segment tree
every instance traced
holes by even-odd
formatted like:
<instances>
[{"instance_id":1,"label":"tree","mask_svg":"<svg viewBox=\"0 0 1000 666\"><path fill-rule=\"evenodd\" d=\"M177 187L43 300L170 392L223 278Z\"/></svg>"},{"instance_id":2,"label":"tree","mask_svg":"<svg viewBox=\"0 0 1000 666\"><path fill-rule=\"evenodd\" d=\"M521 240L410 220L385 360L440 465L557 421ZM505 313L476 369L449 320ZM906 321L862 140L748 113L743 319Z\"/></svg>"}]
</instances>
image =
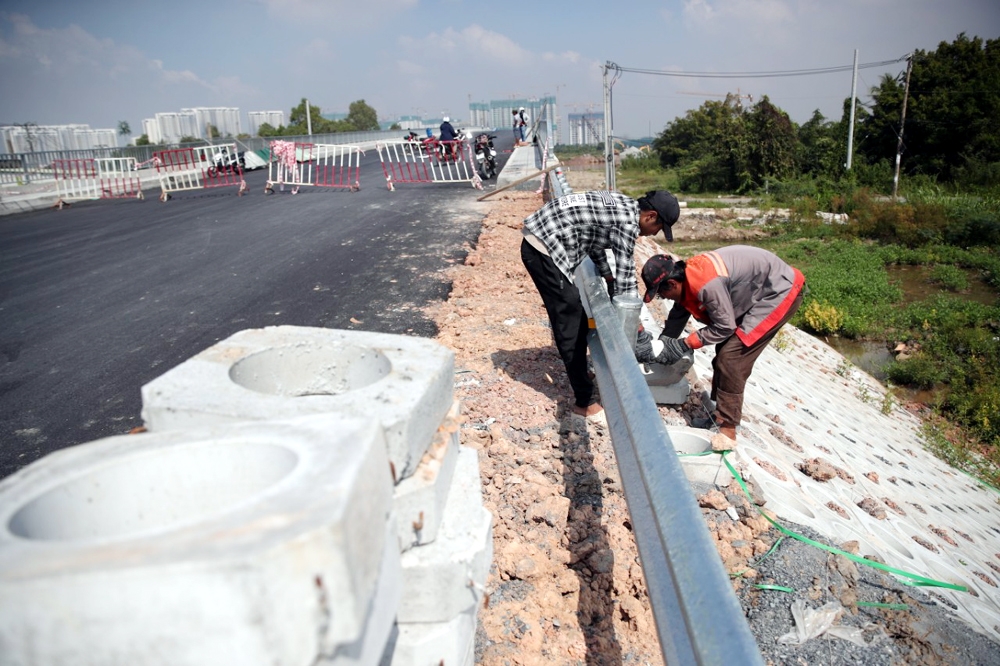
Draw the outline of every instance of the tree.
<instances>
[{"instance_id":1,"label":"tree","mask_svg":"<svg viewBox=\"0 0 1000 666\"><path fill-rule=\"evenodd\" d=\"M661 166L677 168L682 188L697 191L722 190L736 190L745 178L738 177L741 161L745 162L745 150L740 147L744 140L744 113L736 100L727 97L727 101L707 101L697 109L688 111L684 118L677 119L668 125L654 140L652 145L659 157Z\"/></svg>"},{"instance_id":2,"label":"tree","mask_svg":"<svg viewBox=\"0 0 1000 666\"><path fill-rule=\"evenodd\" d=\"M740 161L742 179L741 189L764 185L769 179L784 179L795 175L797 139L794 125L785 112L773 105L766 94L746 116L744 125L746 142L738 147L745 152Z\"/></svg>"},{"instance_id":3,"label":"tree","mask_svg":"<svg viewBox=\"0 0 1000 666\"><path fill-rule=\"evenodd\" d=\"M126 142L128 136L132 133L128 122L124 120L120 120L118 124L118 134L121 136L126 137Z\"/></svg>"},{"instance_id":4,"label":"tree","mask_svg":"<svg viewBox=\"0 0 1000 666\"><path fill-rule=\"evenodd\" d=\"M798 128L798 136L796 161L799 171L804 174L814 176L835 176L843 171L841 164L846 162L846 156L842 160L842 155L846 155L846 143L839 144L839 123L828 122L817 108L809 120Z\"/></svg>"},{"instance_id":5,"label":"tree","mask_svg":"<svg viewBox=\"0 0 1000 666\"><path fill-rule=\"evenodd\" d=\"M289 124L285 130L284 134L289 135L307 135L310 125L313 133L327 133L332 131L331 126L332 121L322 118L320 106L309 104L309 123L307 123L306 112L306 108L307 102L306 98L302 98L299 105L291 109L289 120Z\"/></svg>"},{"instance_id":6,"label":"tree","mask_svg":"<svg viewBox=\"0 0 1000 666\"><path fill-rule=\"evenodd\" d=\"M962 32L952 44L941 42L935 52L914 51L903 137L902 170L909 174L924 174L943 181L953 180L956 174L970 165L988 165L1000 162L1000 131L995 120L1000 116L1000 39L984 40L977 37L970 39ZM890 160L894 162L903 101L903 72L896 77L884 77L872 94L874 102L870 122L866 123L866 135L874 140L864 145L868 161Z\"/></svg>"},{"instance_id":7,"label":"tree","mask_svg":"<svg viewBox=\"0 0 1000 666\"><path fill-rule=\"evenodd\" d=\"M142 134L136 139L135 144L136 146L145 145L150 145L150 141L147 134Z\"/></svg>"},{"instance_id":8,"label":"tree","mask_svg":"<svg viewBox=\"0 0 1000 666\"><path fill-rule=\"evenodd\" d=\"M367 104L363 99L350 103L348 115L346 119L355 131L362 131L379 130L380 126L377 117L377 113L375 109Z\"/></svg>"},{"instance_id":9,"label":"tree","mask_svg":"<svg viewBox=\"0 0 1000 666\"><path fill-rule=\"evenodd\" d=\"M221 134L217 127L213 124L209 124L208 127L209 138L220 138Z\"/></svg>"}]
</instances>

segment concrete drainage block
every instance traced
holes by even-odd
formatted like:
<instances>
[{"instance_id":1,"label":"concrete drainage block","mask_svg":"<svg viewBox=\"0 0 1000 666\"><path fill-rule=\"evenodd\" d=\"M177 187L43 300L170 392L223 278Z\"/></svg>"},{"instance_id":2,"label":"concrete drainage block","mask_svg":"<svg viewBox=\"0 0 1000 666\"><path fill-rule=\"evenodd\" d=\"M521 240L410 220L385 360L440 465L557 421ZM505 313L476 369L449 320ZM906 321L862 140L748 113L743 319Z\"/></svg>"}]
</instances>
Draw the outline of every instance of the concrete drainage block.
<instances>
[{"instance_id":1,"label":"concrete drainage block","mask_svg":"<svg viewBox=\"0 0 1000 666\"><path fill-rule=\"evenodd\" d=\"M483 507L477 452L473 449L461 447L438 536L433 543L412 548L402 555L404 587L397 620L400 624L445 622L477 605L482 596L492 559L492 514Z\"/></svg>"},{"instance_id":2,"label":"concrete drainage block","mask_svg":"<svg viewBox=\"0 0 1000 666\"><path fill-rule=\"evenodd\" d=\"M394 506L398 516L398 539L401 551L433 542L437 536L454 474L460 448L459 405L455 403L452 410L439 428L432 443L418 465L414 473L397 484L394 493Z\"/></svg>"},{"instance_id":3,"label":"concrete drainage block","mask_svg":"<svg viewBox=\"0 0 1000 666\"><path fill-rule=\"evenodd\" d=\"M734 478L719 455L693 455L712 451L711 437L715 434L707 430L693 428L685 426L665 426L674 449L679 456L679 460L686 476L691 483L705 483L720 487L726 487Z\"/></svg>"},{"instance_id":4,"label":"concrete drainage block","mask_svg":"<svg viewBox=\"0 0 1000 666\"><path fill-rule=\"evenodd\" d=\"M145 665L239 664L243 666L316 663L340 651L380 655L392 622L369 623L374 607L382 617L395 614L401 580L392 507L392 486L381 428L369 421L322 415L279 422L248 423L107 438L48 455L0 482L0 639L5 663L73 666L86 663Z\"/></svg>"},{"instance_id":5,"label":"concrete drainage block","mask_svg":"<svg viewBox=\"0 0 1000 666\"><path fill-rule=\"evenodd\" d=\"M658 404L682 404L686 402L690 392L690 384L684 376L694 363L693 352L690 352L672 365L653 363L643 365L643 373L654 400Z\"/></svg>"},{"instance_id":6,"label":"concrete drainage block","mask_svg":"<svg viewBox=\"0 0 1000 666\"><path fill-rule=\"evenodd\" d=\"M282 326L240 331L191 358L142 387L142 418L150 432L216 423L272 419L320 413L376 418L383 426L388 453L396 482L412 474L453 402L454 355L449 349L433 341L412 337L365 332L290 326Z\"/></svg>"}]
</instances>

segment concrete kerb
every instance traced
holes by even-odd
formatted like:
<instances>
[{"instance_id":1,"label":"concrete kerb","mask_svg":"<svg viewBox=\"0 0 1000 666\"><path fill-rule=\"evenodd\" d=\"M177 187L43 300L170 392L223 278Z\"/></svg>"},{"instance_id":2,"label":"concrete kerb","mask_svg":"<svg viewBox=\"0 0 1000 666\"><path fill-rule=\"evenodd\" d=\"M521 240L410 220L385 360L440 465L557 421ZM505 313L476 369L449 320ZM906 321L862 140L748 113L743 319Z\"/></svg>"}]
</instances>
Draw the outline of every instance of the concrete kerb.
<instances>
[{"instance_id":1,"label":"concrete kerb","mask_svg":"<svg viewBox=\"0 0 1000 666\"><path fill-rule=\"evenodd\" d=\"M278 663L315 663L318 657L342 651L380 655L392 623L368 621L375 606L392 614L398 602L400 573L392 507L392 488L381 430L375 423L336 415L113 437L52 453L0 482L0 611L0 642L10 663L58 665L88 663L176 664L233 663L250 666Z\"/></svg>"}]
</instances>

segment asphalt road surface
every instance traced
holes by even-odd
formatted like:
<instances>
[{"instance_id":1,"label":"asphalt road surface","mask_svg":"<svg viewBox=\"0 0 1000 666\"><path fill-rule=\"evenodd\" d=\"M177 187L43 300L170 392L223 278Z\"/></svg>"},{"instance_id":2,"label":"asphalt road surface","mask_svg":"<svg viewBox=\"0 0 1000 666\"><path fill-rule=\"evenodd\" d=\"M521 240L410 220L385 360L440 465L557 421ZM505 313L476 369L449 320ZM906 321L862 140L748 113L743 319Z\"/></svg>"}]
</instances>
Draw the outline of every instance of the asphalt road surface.
<instances>
[{"instance_id":1,"label":"asphalt road surface","mask_svg":"<svg viewBox=\"0 0 1000 666\"><path fill-rule=\"evenodd\" d=\"M235 187L177 193L163 204L148 190L146 200L86 201L58 211L54 209L0 217L0 477L5 477L46 454L65 447L124 433L141 424L141 386L202 350L240 330L275 325L300 325L432 337L437 329L419 310L428 303L446 298L450 288L441 271L464 258L476 241L486 205L475 200L484 193L468 184L396 184L396 192L388 192L376 150L361 159L360 191L308 189L264 194L267 169L247 173L248 194L238 198ZM500 131L497 143L501 168L509 155L510 140Z\"/></svg>"}]
</instances>

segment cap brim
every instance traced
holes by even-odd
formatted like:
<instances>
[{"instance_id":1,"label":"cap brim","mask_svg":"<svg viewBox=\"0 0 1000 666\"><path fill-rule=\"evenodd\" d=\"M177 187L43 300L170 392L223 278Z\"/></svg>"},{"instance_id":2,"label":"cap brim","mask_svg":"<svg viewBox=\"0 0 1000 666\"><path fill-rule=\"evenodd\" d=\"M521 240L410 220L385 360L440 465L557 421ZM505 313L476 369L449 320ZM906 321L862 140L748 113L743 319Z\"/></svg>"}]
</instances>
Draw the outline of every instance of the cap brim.
<instances>
[{"instance_id":1,"label":"cap brim","mask_svg":"<svg viewBox=\"0 0 1000 666\"><path fill-rule=\"evenodd\" d=\"M666 277L663 277L648 287L646 292L643 298L643 303L649 303L659 292L660 287L666 279Z\"/></svg>"},{"instance_id":2,"label":"cap brim","mask_svg":"<svg viewBox=\"0 0 1000 666\"><path fill-rule=\"evenodd\" d=\"M673 242L672 225L663 224L662 227L663 234L668 242Z\"/></svg>"}]
</instances>

